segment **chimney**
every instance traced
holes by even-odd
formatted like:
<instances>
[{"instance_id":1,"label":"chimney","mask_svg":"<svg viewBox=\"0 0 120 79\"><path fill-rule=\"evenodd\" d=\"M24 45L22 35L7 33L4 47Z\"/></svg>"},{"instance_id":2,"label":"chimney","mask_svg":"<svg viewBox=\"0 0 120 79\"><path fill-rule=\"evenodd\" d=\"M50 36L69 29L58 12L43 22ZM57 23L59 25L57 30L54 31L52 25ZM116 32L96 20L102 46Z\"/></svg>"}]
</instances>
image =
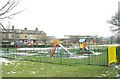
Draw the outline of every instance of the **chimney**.
<instances>
[{"instance_id":1,"label":"chimney","mask_svg":"<svg viewBox=\"0 0 120 79\"><path fill-rule=\"evenodd\" d=\"M12 29L14 29L14 26L12 26Z\"/></svg>"},{"instance_id":2,"label":"chimney","mask_svg":"<svg viewBox=\"0 0 120 79\"><path fill-rule=\"evenodd\" d=\"M27 30L27 28L24 28L24 30Z\"/></svg>"},{"instance_id":3,"label":"chimney","mask_svg":"<svg viewBox=\"0 0 120 79\"><path fill-rule=\"evenodd\" d=\"M38 28L36 28L36 31L38 31Z\"/></svg>"}]
</instances>

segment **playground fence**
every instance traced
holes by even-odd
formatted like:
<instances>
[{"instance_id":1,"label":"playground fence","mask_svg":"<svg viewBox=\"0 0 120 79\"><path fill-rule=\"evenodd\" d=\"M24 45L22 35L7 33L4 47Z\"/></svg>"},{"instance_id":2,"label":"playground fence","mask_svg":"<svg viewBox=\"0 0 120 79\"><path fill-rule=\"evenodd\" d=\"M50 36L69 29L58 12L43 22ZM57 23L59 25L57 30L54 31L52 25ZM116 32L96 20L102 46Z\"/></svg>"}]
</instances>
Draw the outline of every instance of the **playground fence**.
<instances>
[{"instance_id":1,"label":"playground fence","mask_svg":"<svg viewBox=\"0 0 120 79\"><path fill-rule=\"evenodd\" d=\"M86 51L86 50L83 52L81 52L79 48L75 46L70 48L67 48L71 54L71 55L64 50L60 47L57 47L55 53L53 57L50 57L50 52L52 48L16 48L18 49L12 48L2 48L1 53L2 51L2 57L9 58L17 60L26 60L39 62L43 62L52 63L59 64L74 65L105 65L105 66L109 64L108 61L108 46L102 45L90 45L89 50L91 51ZM118 56L117 59L120 59L120 47L117 48L117 53L118 53L117 56ZM119 51L119 54L118 52Z\"/></svg>"},{"instance_id":2,"label":"playground fence","mask_svg":"<svg viewBox=\"0 0 120 79\"><path fill-rule=\"evenodd\" d=\"M119 65L120 63L120 46L118 46L117 49L117 54L116 52L117 55L117 60Z\"/></svg>"}]
</instances>

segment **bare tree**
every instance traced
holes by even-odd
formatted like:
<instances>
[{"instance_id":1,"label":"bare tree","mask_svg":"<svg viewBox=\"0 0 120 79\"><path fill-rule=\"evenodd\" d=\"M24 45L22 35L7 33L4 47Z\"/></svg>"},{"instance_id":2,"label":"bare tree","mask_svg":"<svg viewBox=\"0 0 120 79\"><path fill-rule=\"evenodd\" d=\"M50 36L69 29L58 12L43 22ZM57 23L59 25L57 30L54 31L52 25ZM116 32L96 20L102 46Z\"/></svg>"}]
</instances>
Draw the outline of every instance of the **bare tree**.
<instances>
[{"instance_id":1,"label":"bare tree","mask_svg":"<svg viewBox=\"0 0 120 79\"><path fill-rule=\"evenodd\" d=\"M120 17L118 17L118 13L118 12L114 14L116 15L113 15L111 19L107 21L110 25L111 23L111 26L110 27L112 32L117 32L119 29L120 31L119 27L120 29Z\"/></svg>"},{"instance_id":2,"label":"bare tree","mask_svg":"<svg viewBox=\"0 0 120 79\"><path fill-rule=\"evenodd\" d=\"M10 19L14 18L12 17L14 16L24 11L25 10L20 10L17 12L13 12L13 10L16 6L17 8L17 6L20 2L20 0L8 0L0 9L0 20ZM7 30L7 28L1 23L3 22L0 22L0 26L5 30Z\"/></svg>"},{"instance_id":3,"label":"bare tree","mask_svg":"<svg viewBox=\"0 0 120 79\"><path fill-rule=\"evenodd\" d=\"M114 14L111 19L107 21L110 25L111 24L110 28L113 33L115 33L115 35L114 35L116 39L116 42L119 43L120 43L120 0L118 3L118 10L116 14L115 12L115 16Z\"/></svg>"},{"instance_id":4,"label":"bare tree","mask_svg":"<svg viewBox=\"0 0 120 79\"><path fill-rule=\"evenodd\" d=\"M119 36L120 30L120 19L119 10L116 14L115 12L115 16L114 14L111 19L107 21L110 25L111 24L110 28L113 33L115 33L116 41L118 43L120 43L120 34Z\"/></svg>"}]
</instances>

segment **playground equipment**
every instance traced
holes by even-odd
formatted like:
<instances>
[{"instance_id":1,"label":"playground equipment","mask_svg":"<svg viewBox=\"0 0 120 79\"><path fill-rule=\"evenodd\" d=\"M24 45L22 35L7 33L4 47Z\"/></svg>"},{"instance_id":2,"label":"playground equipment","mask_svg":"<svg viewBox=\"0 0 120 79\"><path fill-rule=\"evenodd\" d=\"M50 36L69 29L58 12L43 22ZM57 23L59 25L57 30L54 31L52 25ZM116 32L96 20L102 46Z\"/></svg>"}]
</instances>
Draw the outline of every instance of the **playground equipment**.
<instances>
[{"instance_id":1,"label":"playground equipment","mask_svg":"<svg viewBox=\"0 0 120 79\"><path fill-rule=\"evenodd\" d=\"M87 45L86 40L87 39L81 39L79 40L80 44L80 50L85 50Z\"/></svg>"},{"instance_id":2,"label":"playground equipment","mask_svg":"<svg viewBox=\"0 0 120 79\"><path fill-rule=\"evenodd\" d=\"M53 42L53 47L50 53L50 57L53 57L54 54L57 46L59 46L63 49L70 55L73 55L67 50L69 49L66 49L61 43L60 45L60 40L59 39L55 39Z\"/></svg>"},{"instance_id":3,"label":"playground equipment","mask_svg":"<svg viewBox=\"0 0 120 79\"><path fill-rule=\"evenodd\" d=\"M80 54L93 54L95 52L89 49L91 48L87 45L86 40L87 39L81 39L79 40L80 46ZM79 54L78 52L77 54Z\"/></svg>"}]
</instances>

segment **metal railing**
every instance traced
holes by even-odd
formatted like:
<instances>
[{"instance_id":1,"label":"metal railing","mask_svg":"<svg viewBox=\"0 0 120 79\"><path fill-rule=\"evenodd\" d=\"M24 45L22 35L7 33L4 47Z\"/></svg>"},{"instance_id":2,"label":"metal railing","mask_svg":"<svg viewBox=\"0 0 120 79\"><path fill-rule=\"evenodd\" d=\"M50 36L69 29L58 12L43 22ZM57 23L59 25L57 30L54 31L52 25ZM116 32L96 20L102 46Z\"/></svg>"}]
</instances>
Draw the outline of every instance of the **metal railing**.
<instances>
[{"instance_id":1,"label":"metal railing","mask_svg":"<svg viewBox=\"0 0 120 79\"><path fill-rule=\"evenodd\" d=\"M84 50L84 51L81 52L79 48L74 47L70 48L67 48L68 50L72 55L71 55L64 50L60 47L57 47L55 53L53 57L50 57L50 52L52 48L16 48L18 49L14 48L4 48L1 50L2 54L2 57L10 58L20 60L27 60L41 62L46 62L60 64L75 65L108 65L107 58L107 46L101 45L91 45L89 49L89 51Z\"/></svg>"}]
</instances>

